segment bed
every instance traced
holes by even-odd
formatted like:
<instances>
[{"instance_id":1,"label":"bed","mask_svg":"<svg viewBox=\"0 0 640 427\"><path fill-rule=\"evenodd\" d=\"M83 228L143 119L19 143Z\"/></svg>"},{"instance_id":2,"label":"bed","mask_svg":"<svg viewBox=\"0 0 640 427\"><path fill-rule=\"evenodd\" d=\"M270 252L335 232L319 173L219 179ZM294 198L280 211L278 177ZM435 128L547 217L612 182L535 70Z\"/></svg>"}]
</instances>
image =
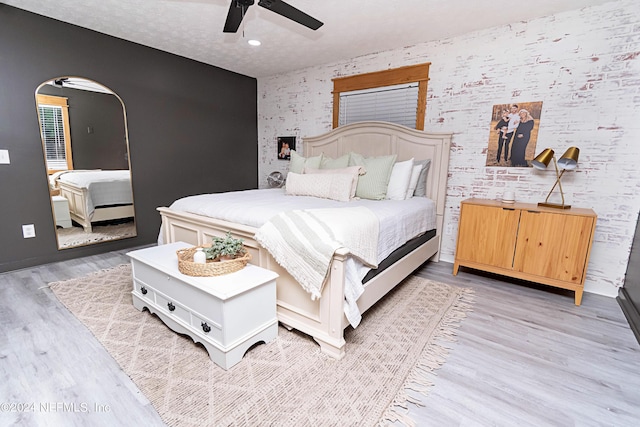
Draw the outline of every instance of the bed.
<instances>
[{"instance_id":1,"label":"bed","mask_svg":"<svg viewBox=\"0 0 640 427\"><path fill-rule=\"evenodd\" d=\"M60 195L68 200L71 219L82 226L85 232L92 232L92 222L104 221L134 217L133 199L130 174L130 170L78 170L59 172L51 176L53 187L60 190Z\"/></svg>"},{"instance_id":2,"label":"bed","mask_svg":"<svg viewBox=\"0 0 640 427\"><path fill-rule=\"evenodd\" d=\"M397 260L380 263L377 274L367 279L363 292L356 301L358 310L363 313L429 258L438 262L444 211L451 134L437 134L424 132L385 122L361 122L340 127L320 136L303 138L304 156L309 157L324 155L335 159L352 152L372 157L396 154L398 162L410 159L431 161L426 178L426 195L434 204L434 229L408 243L410 249L393 251ZM258 228L254 225L247 225L228 218L222 219L160 206L159 211L162 218L161 234L158 240L164 243L182 241L195 245L209 244L213 236L222 236L228 231L244 240L246 246L251 253L253 263L278 273L277 286L277 313L279 322L288 328L293 328L311 336L320 344L321 351L337 359L345 356L346 346L344 331L350 324L345 312L346 279L350 256L346 249L338 249L333 256L327 278L319 298L313 300L293 276L276 262L274 258L255 238Z\"/></svg>"}]
</instances>

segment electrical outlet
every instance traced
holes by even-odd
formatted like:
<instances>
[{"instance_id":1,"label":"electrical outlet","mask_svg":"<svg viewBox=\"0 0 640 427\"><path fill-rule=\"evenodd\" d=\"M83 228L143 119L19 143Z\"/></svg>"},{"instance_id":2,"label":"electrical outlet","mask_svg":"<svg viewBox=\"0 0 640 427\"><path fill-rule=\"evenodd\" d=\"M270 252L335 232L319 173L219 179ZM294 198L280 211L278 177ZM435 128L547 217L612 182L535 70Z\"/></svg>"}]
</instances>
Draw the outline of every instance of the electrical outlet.
<instances>
[{"instance_id":1,"label":"electrical outlet","mask_svg":"<svg viewBox=\"0 0 640 427\"><path fill-rule=\"evenodd\" d=\"M25 225L22 225L22 230L24 239L25 238L32 238L36 236L35 232L35 228L34 224L29 224Z\"/></svg>"},{"instance_id":2,"label":"electrical outlet","mask_svg":"<svg viewBox=\"0 0 640 427\"><path fill-rule=\"evenodd\" d=\"M445 234L448 235L452 235L453 233L453 225L451 224L447 224L445 231Z\"/></svg>"},{"instance_id":3,"label":"electrical outlet","mask_svg":"<svg viewBox=\"0 0 640 427\"><path fill-rule=\"evenodd\" d=\"M10 164L9 150L3 149L1 150L0 151L0 164Z\"/></svg>"}]
</instances>

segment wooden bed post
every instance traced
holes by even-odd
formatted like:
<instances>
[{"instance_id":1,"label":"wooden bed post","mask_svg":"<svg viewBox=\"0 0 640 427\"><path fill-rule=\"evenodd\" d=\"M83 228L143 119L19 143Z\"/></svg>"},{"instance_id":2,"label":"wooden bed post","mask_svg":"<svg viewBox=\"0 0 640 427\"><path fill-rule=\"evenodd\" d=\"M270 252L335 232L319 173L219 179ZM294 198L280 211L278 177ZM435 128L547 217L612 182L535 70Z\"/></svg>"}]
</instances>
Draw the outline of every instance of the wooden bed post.
<instances>
[{"instance_id":1,"label":"wooden bed post","mask_svg":"<svg viewBox=\"0 0 640 427\"><path fill-rule=\"evenodd\" d=\"M347 325L345 320L344 311L344 301L345 265L348 253L345 249L339 249L335 254L332 262L330 274L328 281L325 285L320 303L321 324L325 325L325 331L327 336L314 336L314 338L320 345L321 351L336 359L340 359L344 357L345 351L344 329Z\"/></svg>"}]
</instances>

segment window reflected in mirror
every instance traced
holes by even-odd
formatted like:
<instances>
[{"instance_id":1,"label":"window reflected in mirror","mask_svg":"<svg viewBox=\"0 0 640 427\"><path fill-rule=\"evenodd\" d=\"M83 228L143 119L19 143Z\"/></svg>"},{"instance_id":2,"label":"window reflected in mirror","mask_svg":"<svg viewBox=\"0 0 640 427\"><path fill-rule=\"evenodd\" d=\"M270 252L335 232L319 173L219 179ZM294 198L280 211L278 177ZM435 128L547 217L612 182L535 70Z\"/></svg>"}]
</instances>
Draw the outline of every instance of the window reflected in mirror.
<instances>
[{"instance_id":1,"label":"window reflected in mirror","mask_svg":"<svg viewBox=\"0 0 640 427\"><path fill-rule=\"evenodd\" d=\"M36 105L48 182L53 219L56 229L58 250L133 237L137 235L135 222L133 193L131 181L126 113L124 104L119 96L104 85L85 78L64 76L54 78L40 85L36 90Z\"/></svg>"}]
</instances>

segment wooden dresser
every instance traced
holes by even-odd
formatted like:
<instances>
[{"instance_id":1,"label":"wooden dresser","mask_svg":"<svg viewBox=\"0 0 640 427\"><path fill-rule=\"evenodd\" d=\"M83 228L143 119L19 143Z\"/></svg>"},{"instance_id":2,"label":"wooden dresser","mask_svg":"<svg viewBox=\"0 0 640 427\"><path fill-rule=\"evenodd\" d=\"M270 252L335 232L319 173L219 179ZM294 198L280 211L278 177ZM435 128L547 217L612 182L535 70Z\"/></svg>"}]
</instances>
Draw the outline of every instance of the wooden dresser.
<instances>
[{"instance_id":1,"label":"wooden dresser","mask_svg":"<svg viewBox=\"0 0 640 427\"><path fill-rule=\"evenodd\" d=\"M573 208L564 210L540 207L535 204L516 203L508 204L493 200L477 199L466 199L461 204L461 208L453 275L457 274L460 266L476 269L575 291L575 304L580 306L589 257L595 229L597 216L592 209Z\"/></svg>"}]
</instances>

